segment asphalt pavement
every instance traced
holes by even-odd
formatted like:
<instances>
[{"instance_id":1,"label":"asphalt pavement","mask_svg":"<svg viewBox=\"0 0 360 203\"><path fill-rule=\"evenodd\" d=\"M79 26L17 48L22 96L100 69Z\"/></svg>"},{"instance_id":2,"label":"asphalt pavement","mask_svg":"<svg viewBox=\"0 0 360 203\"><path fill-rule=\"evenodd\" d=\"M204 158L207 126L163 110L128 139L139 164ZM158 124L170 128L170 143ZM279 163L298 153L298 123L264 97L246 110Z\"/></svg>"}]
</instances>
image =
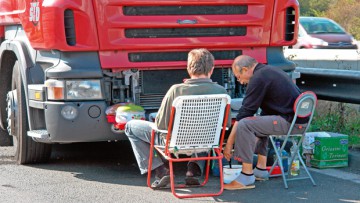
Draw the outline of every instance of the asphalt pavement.
<instances>
[{"instance_id":1,"label":"asphalt pavement","mask_svg":"<svg viewBox=\"0 0 360 203\"><path fill-rule=\"evenodd\" d=\"M320 169L310 168L317 185L313 187L310 180L305 180L289 182L289 188L285 190L281 177L272 178L268 181L256 182L256 188L251 190L231 191L224 191L221 196L181 200L174 197L169 189L161 190L152 190L146 187L146 175L140 175L130 146L128 142L118 143L91 143L60 145L55 145L51 160L47 164L25 165L16 165L13 159L13 149L9 147L0 147L0 202L245 202L264 202L268 203L295 202L315 202L320 203L343 202L360 203L360 149L349 149L349 167L328 169ZM211 178L206 189L193 189L201 192L208 191L217 191L219 183L215 176ZM186 166L176 167L176 177L179 182L183 180ZM189 190L183 190L179 192L189 192ZM300 175L304 174L303 169Z\"/></svg>"}]
</instances>

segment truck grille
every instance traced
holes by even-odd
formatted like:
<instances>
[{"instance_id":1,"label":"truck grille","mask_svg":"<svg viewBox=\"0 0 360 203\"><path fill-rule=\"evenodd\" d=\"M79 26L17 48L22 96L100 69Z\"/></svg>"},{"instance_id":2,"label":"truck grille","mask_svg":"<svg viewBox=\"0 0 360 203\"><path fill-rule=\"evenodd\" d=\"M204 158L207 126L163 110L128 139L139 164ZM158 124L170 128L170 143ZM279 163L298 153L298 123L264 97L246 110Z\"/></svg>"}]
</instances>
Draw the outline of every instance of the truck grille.
<instances>
[{"instance_id":1,"label":"truck grille","mask_svg":"<svg viewBox=\"0 0 360 203\"><path fill-rule=\"evenodd\" d=\"M134 62L155 62L160 61L158 62L171 61L187 61L188 52L149 52L147 53L143 52L140 52L136 53L131 53L128 55L129 61ZM242 52L241 50L228 50L226 51L211 51L211 52L214 56L215 60L232 60L243 53Z\"/></svg>"},{"instance_id":2,"label":"truck grille","mask_svg":"<svg viewBox=\"0 0 360 203\"><path fill-rule=\"evenodd\" d=\"M163 98L168 90L173 84L182 83L184 78L189 78L189 77L185 68L182 70L168 70L148 71L150 70L144 71L140 71L139 80L139 85L141 89L141 92L139 96L139 105L146 109L158 109L160 106ZM228 73L229 68L216 68L213 73L211 79L219 84L223 86L227 82L229 75L228 77L229 71ZM168 79L171 78L171 80Z\"/></svg>"},{"instance_id":3,"label":"truck grille","mask_svg":"<svg viewBox=\"0 0 360 203\"><path fill-rule=\"evenodd\" d=\"M145 95L141 94L140 97L140 103L139 105L145 109L158 109L160 107L162 100L165 95L166 94L157 94Z\"/></svg>"},{"instance_id":4,"label":"truck grille","mask_svg":"<svg viewBox=\"0 0 360 203\"><path fill-rule=\"evenodd\" d=\"M163 28L141 29L142 28L134 29L125 29L125 36L128 38L164 38L187 37L202 37L225 36L246 36L246 27L216 27L212 28Z\"/></svg>"},{"instance_id":5,"label":"truck grille","mask_svg":"<svg viewBox=\"0 0 360 203\"><path fill-rule=\"evenodd\" d=\"M129 52L143 51L150 52L158 50L164 51L187 50L194 48L202 48L222 50L223 49L234 49L242 47L251 48L265 47L269 46L271 36L270 32L276 28L272 28L272 12L278 11L274 7L275 1L257 0L235 1L226 0L216 1L184 0L186 1L162 0L163 1L140 0L133 1L131 0L98 0L102 3L93 4L97 12L95 16L98 22L98 31L100 47L101 51L120 50L124 52L117 52L124 57ZM131 63L124 63L119 60L114 63L108 64L113 67L131 67ZM275 29L281 29L281 33L276 33L277 37L284 38L283 33L284 27ZM291 32L291 25L288 30ZM143 64L147 66L150 64Z\"/></svg>"},{"instance_id":6,"label":"truck grille","mask_svg":"<svg viewBox=\"0 0 360 203\"><path fill-rule=\"evenodd\" d=\"M248 5L233 5L229 6L223 5L225 6L127 6L123 7L123 12L125 16L143 16L172 15L216 15L247 14L248 10Z\"/></svg>"}]
</instances>

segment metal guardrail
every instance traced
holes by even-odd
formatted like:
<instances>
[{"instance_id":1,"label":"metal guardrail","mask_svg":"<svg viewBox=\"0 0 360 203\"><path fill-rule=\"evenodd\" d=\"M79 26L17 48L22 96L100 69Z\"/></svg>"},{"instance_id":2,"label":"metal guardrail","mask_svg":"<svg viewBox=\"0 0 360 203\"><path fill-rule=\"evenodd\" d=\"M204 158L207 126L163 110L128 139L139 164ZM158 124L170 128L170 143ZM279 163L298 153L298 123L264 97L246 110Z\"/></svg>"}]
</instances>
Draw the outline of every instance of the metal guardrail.
<instances>
[{"instance_id":1,"label":"metal guardrail","mask_svg":"<svg viewBox=\"0 0 360 203\"><path fill-rule=\"evenodd\" d=\"M297 65L296 71L302 75L297 80L297 84L302 91L309 90L313 91L318 95L319 99L349 103L360 104L360 50L335 50L313 49L286 49L284 52L286 58L296 63Z\"/></svg>"},{"instance_id":2,"label":"metal guardrail","mask_svg":"<svg viewBox=\"0 0 360 203\"><path fill-rule=\"evenodd\" d=\"M360 104L360 71L343 70L333 69L327 69L309 68L297 67L296 71L300 72L301 75L297 82L298 87L303 91L310 90L316 93L319 99L349 103Z\"/></svg>"},{"instance_id":3,"label":"metal guardrail","mask_svg":"<svg viewBox=\"0 0 360 203\"><path fill-rule=\"evenodd\" d=\"M304 67L324 69L334 69L347 70L360 71L360 50L351 49L345 49L341 50L337 49L285 49L284 54L286 58L296 63L298 67Z\"/></svg>"}]
</instances>

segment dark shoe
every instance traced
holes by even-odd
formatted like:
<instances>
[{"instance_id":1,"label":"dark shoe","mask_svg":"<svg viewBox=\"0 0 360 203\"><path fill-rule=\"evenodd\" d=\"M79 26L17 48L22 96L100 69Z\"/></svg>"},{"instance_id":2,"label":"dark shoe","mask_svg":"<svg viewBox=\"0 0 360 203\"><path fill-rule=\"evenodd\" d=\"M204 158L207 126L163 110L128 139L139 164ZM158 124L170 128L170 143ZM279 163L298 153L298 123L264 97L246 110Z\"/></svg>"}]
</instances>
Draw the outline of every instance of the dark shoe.
<instances>
[{"instance_id":1,"label":"dark shoe","mask_svg":"<svg viewBox=\"0 0 360 203\"><path fill-rule=\"evenodd\" d=\"M157 189L166 187L170 182L170 175L166 175L164 176L160 179L155 180L151 185L152 188Z\"/></svg>"},{"instance_id":2,"label":"dark shoe","mask_svg":"<svg viewBox=\"0 0 360 203\"><path fill-rule=\"evenodd\" d=\"M202 174L201 175L201 170L199 166L198 165L198 164L191 162L189 162L188 165L188 169L186 175L186 176L190 177L197 176L201 176Z\"/></svg>"},{"instance_id":3,"label":"dark shoe","mask_svg":"<svg viewBox=\"0 0 360 203\"><path fill-rule=\"evenodd\" d=\"M198 178L194 177L186 177L185 180L185 184L188 185L200 185L200 182Z\"/></svg>"},{"instance_id":4,"label":"dark shoe","mask_svg":"<svg viewBox=\"0 0 360 203\"><path fill-rule=\"evenodd\" d=\"M201 171L199 167L196 163L190 162L188 165L188 170L186 174L185 183L187 185L200 185L200 183L198 177L202 176L201 175Z\"/></svg>"},{"instance_id":5,"label":"dark shoe","mask_svg":"<svg viewBox=\"0 0 360 203\"><path fill-rule=\"evenodd\" d=\"M160 179L164 176L169 175L170 173L169 169L164 165L161 165L161 166L155 169L155 177L156 179Z\"/></svg>"}]
</instances>

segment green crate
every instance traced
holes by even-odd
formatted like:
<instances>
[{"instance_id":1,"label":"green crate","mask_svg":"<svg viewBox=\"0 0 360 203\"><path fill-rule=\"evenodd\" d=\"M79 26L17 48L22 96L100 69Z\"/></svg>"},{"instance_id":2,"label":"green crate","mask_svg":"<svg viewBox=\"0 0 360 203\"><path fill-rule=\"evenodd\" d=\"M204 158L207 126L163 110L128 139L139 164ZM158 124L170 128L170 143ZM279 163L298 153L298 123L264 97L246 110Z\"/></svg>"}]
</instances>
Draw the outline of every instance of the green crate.
<instances>
[{"instance_id":1,"label":"green crate","mask_svg":"<svg viewBox=\"0 0 360 203\"><path fill-rule=\"evenodd\" d=\"M336 133L324 132L321 133L322 136L314 136L314 153L312 161L311 159L311 164L313 167L320 168L344 167L348 167L348 136L346 135ZM326 134L329 136L324 136Z\"/></svg>"}]
</instances>

